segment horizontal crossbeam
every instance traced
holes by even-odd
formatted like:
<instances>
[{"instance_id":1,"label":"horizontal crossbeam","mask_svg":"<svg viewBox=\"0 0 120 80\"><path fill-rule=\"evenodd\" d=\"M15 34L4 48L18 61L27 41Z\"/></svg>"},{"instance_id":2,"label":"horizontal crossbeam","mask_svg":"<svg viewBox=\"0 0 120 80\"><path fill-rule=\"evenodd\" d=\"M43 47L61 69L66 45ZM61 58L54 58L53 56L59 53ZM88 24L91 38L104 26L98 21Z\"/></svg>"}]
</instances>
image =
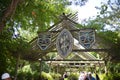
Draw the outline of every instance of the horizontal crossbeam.
<instances>
[{"instance_id":1,"label":"horizontal crossbeam","mask_svg":"<svg viewBox=\"0 0 120 80\"><path fill-rule=\"evenodd\" d=\"M105 61L103 60L80 60L76 59L78 60L74 59L39 59L42 61L74 61L72 62L77 61L81 62L86 61L95 61L99 62L100 61Z\"/></svg>"},{"instance_id":2,"label":"horizontal crossbeam","mask_svg":"<svg viewBox=\"0 0 120 80\"><path fill-rule=\"evenodd\" d=\"M83 29L72 29L74 30L69 30L70 32L74 32L75 31L76 32L81 30ZM58 31L50 31L48 32L56 33L61 32L61 30L56 30ZM92 29L91 27L90 29ZM87 27L87 29L88 29L88 28ZM46 30L46 32L47 32L47 31Z\"/></svg>"},{"instance_id":3,"label":"horizontal crossbeam","mask_svg":"<svg viewBox=\"0 0 120 80\"><path fill-rule=\"evenodd\" d=\"M73 49L72 52L107 52L111 49ZM52 52L57 52L57 50L52 50L54 51L49 51Z\"/></svg>"}]
</instances>

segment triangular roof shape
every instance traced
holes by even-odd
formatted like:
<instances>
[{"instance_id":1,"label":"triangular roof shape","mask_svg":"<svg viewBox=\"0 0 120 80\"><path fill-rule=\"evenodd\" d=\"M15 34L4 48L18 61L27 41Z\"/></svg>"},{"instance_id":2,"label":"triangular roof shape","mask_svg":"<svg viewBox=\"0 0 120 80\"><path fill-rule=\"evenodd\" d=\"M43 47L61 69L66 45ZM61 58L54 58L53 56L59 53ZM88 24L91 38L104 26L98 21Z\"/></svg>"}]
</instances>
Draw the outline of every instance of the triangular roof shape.
<instances>
[{"instance_id":1,"label":"triangular roof shape","mask_svg":"<svg viewBox=\"0 0 120 80\"><path fill-rule=\"evenodd\" d=\"M63 14L64 15L60 16L61 18L59 22L50 27L47 31L52 33L52 43L51 41L52 44L48 47L49 48L43 51L44 50L40 50L39 46L37 44L37 40L38 38L37 37L31 41L31 44L33 47L32 46L33 50L37 50L39 53L35 56L37 56L36 60L38 57L44 56L48 53L53 52L57 52L56 49L56 45L55 47L56 43L56 38L62 29L64 29L64 28L69 30L73 36L74 38L74 48L72 49L86 49L79 44L78 43L78 36L77 38L78 32L76 31L80 31L78 30L80 29L75 26L80 25L74 21L78 20L77 19L77 13L73 14L74 15L70 14L67 15ZM76 55L74 56L79 56L79 60L100 60L98 59L94 56L88 52L80 52L78 51L74 53ZM60 56L59 57L60 59Z\"/></svg>"}]
</instances>

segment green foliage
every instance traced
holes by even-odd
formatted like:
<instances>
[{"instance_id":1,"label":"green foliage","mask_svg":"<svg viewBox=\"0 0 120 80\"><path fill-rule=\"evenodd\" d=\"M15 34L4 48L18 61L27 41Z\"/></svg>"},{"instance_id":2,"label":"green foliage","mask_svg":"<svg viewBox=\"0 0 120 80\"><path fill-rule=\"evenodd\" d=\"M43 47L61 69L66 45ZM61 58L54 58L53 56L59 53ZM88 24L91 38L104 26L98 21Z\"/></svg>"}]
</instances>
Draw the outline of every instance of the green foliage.
<instances>
[{"instance_id":1,"label":"green foliage","mask_svg":"<svg viewBox=\"0 0 120 80\"><path fill-rule=\"evenodd\" d=\"M120 12L119 8L120 8L119 4L119 0L115 0L111 1L113 0L108 0L108 1L107 5L106 3L103 3L99 9L101 10L100 13L101 14L98 14L96 19L94 19L98 22L104 23L103 24L108 26L109 24L109 30L119 31L120 30L120 26L119 28L120 24L119 18L120 18L119 12ZM104 27L106 27L105 25Z\"/></svg>"},{"instance_id":2,"label":"green foliage","mask_svg":"<svg viewBox=\"0 0 120 80\"><path fill-rule=\"evenodd\" d=\"M104 14L107 10L108 6L104 4L101 6L101 9L100 14Z\"/></svg>"},{"instance_id":3,"label":"green foliage","mask_svg":"<svg viewBox=\"0 0 120 80\"><path fill-rule=\"evenodd\" d=\"M62 13L63 13L65 6L62 4L65 4L61 1L56 0L52 1L40 0L42 1L37 0L33 0L29 1L30 0L26 0L20 5L19 6L16 11L16 13L14 19L17 23L20 22L22 26L21 27L27 30L27 29L31 28L33 30L37 27L38 27L40 32L41 30L43 31L48 28L49 28L51 22L53 22L57 20L56 17Z\"/></svg>"},{"instance_id":4,"label":"green foliage","mask_svg":"<svg viewBox=\"0 0 120 80\"><path fill-rule=\"evenodd\" d=\"M72 73L68 76L68 80L78 80L79 75L76 73Z\"/></svg>"},{"instance_id":5,"label":"green foliage","mask_svg":"<svg viewBox=\"0 0 120 80\"><path fill-rule=\"evenodd\" d=\"M80 24L77 24L76 27L81 28L85 28L87 27Z\"/></svg>"},{"instance_id":6,"label":"green foliage","mask_svg":"<svg viewBox=\"0 0 120 80\"><path fill-rule=\"evenodd\" d=\"M0 21L1 21L3 14L7 8L10 4L12 0L5 0L7 1L0 0Z\"/></svg>"},{"instance_id":7,"label":"green foliage","mask_svg":"<svg viewBox=\"0 0 120 80\"><path fill-rule=\"evenodd\" d=\"M118 73L109 73L102 79L105 80L119 80L120 78L120 74Z\"/></svg>"},{"instance_id":8,"label":"green foliage","mask_svg":"<svg viewBox=\"0 0 120 80\"><path fill-rule=\"evenodd\" d=\"M51 23L57 22L58 21L56 17L60 17L58 16L63 13L65 8L65 3L67 3L60 0L52 0L48 1L44 0L23 0L25 1L21 1L16 10L15 13L10 20L8 20L6 24L6 28L0 33L0 54L1 52L0 60L0 64L4 65L0 67L0 74L4 73L3 72L8 70L10 73L12 69L14 74L14 70L13 69L15 65L15 61L16 56L20 55L21 58L25 56L25 54L29 54L31 50L30 49L31 46L30 45L28 42L32 40L37 35L37 31L43 31L49 28ZM8 0L6 1L0 1L0 17L4 16L3 15L3 13L7 8L9 4L10 6L11 0ZM43 70L47 72L50 70L46 64L42 64L44 65ZM34 75L30 72L29 71L25 72L19 72L19 76L23 74L21 73L25 73L31 76L32 75ZM16 38L12 38L12 37L15 32L18 32L19 34L20 35ZM25 80L23 79L27 76L23 77L20 78L24 78L21 80ZM15 27L18 30L14 30ZM9 64L10 66L10 67L8 66ZM37 70L35 73L37 72L38 74ZM29 78L28 80L30 80Z\"/></svg>"},{"instance_id":9,"label":"green foliage","mask_svg":"<svg viewBox=\"0 0 120 80\"><path fill-rule=\"evenodd\" d=\"M107 66L108 71L111 73L120 73L120 63L109 62Z\"/></svg>"},{"instance_id":10,"label":"green foliage","mask_svg":"<svg viewBox=\"0 0 120 80\"><path fill-rule=\"evenodd\" d=\"M103 40L103 42L107 43L111 43L111 44L115 43L118 36L118 33L116 33L112 31L103 31L105 32L100 32L99 35Z\"/></svg>"},{"instance_id":11,"label":"green foliage","mask_svg":"<svg viewBox=\"0 0 120 80\"><path fill-rule=\"evenodd\" d=\"M120 38L118 37L117 37L114 43L111 47L111 48L109 52L110 57L111 55L111 59L110 60L114 62L118 62L119 64L120 57L119 59L120 53L120 49L119 51L120 47Z\"/></svg>"},{"instance_id":12,"label":"green foliage","mask_svg":"<svg viewBox=\"0 0 120 80\"><path fill-rule=\"evenodd\" d=\"M36 71L36 72L40 70L40 63L38 62L30 62L29 65L30 63L30 67L32 71Z\"/></svg>"},{"instance_id":13,"label":"green foliage","mask_svg":"<svg viewBox=\"0 0 120 80\"><path fill-rule=\"evenodd\" d=\"M42 79L45 80L45 79L50 80L54 80L50 74L48 73L42 72Z\"/></svg>"},{"instance_id":14,"label":"green foliage","mask_svg":"<svg viewBox=\"0 0 120 80\"><path fill-rule=\"evenodd\" d=\"M33 79L38 80L40 76L40 72L39 74L38 69L34 70L33 71L33 67L31 69L31 65L27 64L23 64L25 65L21 68L19 68L18 73L18 79L16 80L22 80L20 79L25 80L29 80ZM35 65L33 66L35 67L37 66Z\"/></svg>"},{"instance_id":15,"label":"green foliage","mask_svg":"<svg viewBox=\"0 0 120 80\"><path fill-rule=\"evenodd\" d=\"M12 16L11 20L7 21L6 28L1 32L0 33L0 55L1 53L0 60L0 64L2 64L2 66L0 66L0 74L1 74L5 71L14 73L15 59L20 53L21 57L30 52L30 46L28 42L32 40L33 38L37 36L37 32L44 31L50 28L51 23L54 23L58 21L58 16L65 11L65 4L67 3L61 0L24 0L22 1L21 1L17 8L15 12L15 15ZM120 55L120 42L118 34L120 34L119 31L119 27L120 25L119 20L120 16L119 15L119 11L116 11L109 13L109 16L106 16L107 12L107 5L103 5L99 16L94 20L88 22L87 25L77 25L78 28L92 28L96 29L98 35L103 39L101 43L113 45L111 48L111 52L110 50L112 56L116 57ZM37 64L32 64L28 67L21 70L22 69L19 69L18 76L18 80L30 80L34 78L36 80L38 80L40 75L39 70L39 63L35 63ZM42 72L42 76L44 79L53 80L53 78L57 78L61 75L53 73L53 74L44 73L49 71L49 67L47 64L43 63L42 64L42 70L46 72ZM4 2L4 0L1 0L0 3L0 19L3 15L4 10L5 11L9 4L10 4L11 0L8 0ZM109 74L104 80L106 80L108 77L108 80L117 80L120 78L118 74L111 76L113 74ZM105 24L109 24L112 27L114 27L115 31L113 30L107 31L109 30L105 30ZM17 32L18 31L20 36L17 38L12 38L13 35L15 31L13 28L17 28ZM69 79L72 79L77 80L78 76L79 75L73 74L72 73L69 77ZM116 72L119 72L119 65L115 66ZM110 69L114 71L114 70L112 65L111 67L110 65ZM62 71L61 67L59 72L62 73L63 69ZM52 57L56 55L50 55L51 57L49 58L54 58ZM57 70L57 68L53 69L56 70ZM117 27L113 26L116 25ZM92 54L96 55L95 53ZM9 28L10 30L7 29Z\"/></svg>"},{"instance_id":16,"label":"green foliage","mask_svg":"<svg viewBox=\"0 0 120 80\"><path fill-rule=\"evenodd\" d=\"M47 63L43 62L41 62L43 63L39 65L42 65L42 70L45 72L49 72L49 65Z\"/></svg>"},{"instance_id":17,"label":"green foliage","mask_svg":"<svg viewBox=\"0 0 120 80\"><path fill-rule=\"evenodd\" d=\"M24 41L26 40L22 38L13 38L13 32L8 29L5 28L5 29L0 32L0 55L1 53L0 60L0 64L2 64L2 66L0 66L0 74L2 74L4 72L8 72L14 74L15 67L16 63L16 59L19 53L21 56L21 57L25 54L30 52L29 49L30 51L30 46L28 42Z\"/></svg>"},{"instance_id":18,"label":"green foliage","mask_svg":"<svg viewBox=\"0 0 120 80\"><path fill-rule=\"evenodd\" d=\"M92 28L96 30L97 30L98 33L99 31L104 29L104 23L100 22L101 21L97 22L97 18L96 20L88 21L87 24L86 28Z\"/></svg>"},{"instance_id":19,"label":"green foliage","mask_svg":"<svg viewBox=\"0 0 120 80\"><path fill-rule=\"evenodd\" d=\"M55 80L59 80L59 79L61 76L61 74L57 73L49 73L53 78Z\"/></svg>"},{"instance_id":20,"label":"green foliage","mask_svg":"<svg viewBox=\"0 0 120 80\"><path fill-rule=\"evenodd\" d=\"M119 9L112 9L112 7L117 8L119 7L118 3L115 2L119 0L114 1L110 2L112 1L110 0L108 2L108 4L104 4L104 2L99 9L100 10L101 10L99 14L95 17L97 18L93 20L93 19L87 21L86 23L88 27L93 28L95 29L97 34L96 36L100 38L100 42L102 43L99 43L99 47L106 48L110 48L110 50L108 54L109 54L109 57L106 57L111 59L111 61L116 61L116 62L118 61L119 63L120 58L116 56L119 56L120 52L119 48L120 49L119 45L120 46L119 40L120 36L119 37L120 31L120 24L119 20L120 16L118 15L120 11ZM107 9L111 8L112 10L110 11Z\"/></svg>"},{"instance_id":21,"label":"green foliage","mask_svg":"<svg viewBox=\"0 0 120 80\"><path fill-rule=\"evenodd\" d=\"M32 73L29 71L25 72L21 71L19 71L17 78L17 80L29 80L34 79L35 80L39 80L40 74L41 73L36 72L32 72Z\"/></svg>"},{"instance_id":22,"label":"green foliage","mask_svg":"<svg viewBox=\"0 0 120 80\"><path fill-rule=\"evenodd\" d=\"M63 13L63 12L67 12L67 10L65 10L65 6L67 2L68 1L56 0L48 0L50 1L44 0L23 0L25 1L20 1L22 2L18 5L14 15L11 19L12 20L8 21L8 27L12 26L13 27L17 28L18 31L20 36L24 37L29 42L39 34L36 34L42 31L46 31L46 29L50 28L52 22L53 23L54 23L58 21L59 15Z\"/></svg>"},{"instance_id":23,"label":"green foliage","mask_svg":"<svg viewBox=\"0 0 120 80\"><path fill-rule=\"evenodd\" d=\"M14 59L11 55L11 53L8 48L9 48L10 44L12 46L12 38L11 40L12 33L7 30L4 30L0 32L0 55L1 53L0 60L0 64L2 64L2 66L0 66L0 74L2 74L4 72L10 72L10 71L14 69L11 67L15 66L14 62L15 63ZM12 48L12 49L13 49L14 48ZM11 63L12 63L12 64L11 65ZM9 69L10 69L10 70L9 71Z\"/></svg>"}]
</instances>

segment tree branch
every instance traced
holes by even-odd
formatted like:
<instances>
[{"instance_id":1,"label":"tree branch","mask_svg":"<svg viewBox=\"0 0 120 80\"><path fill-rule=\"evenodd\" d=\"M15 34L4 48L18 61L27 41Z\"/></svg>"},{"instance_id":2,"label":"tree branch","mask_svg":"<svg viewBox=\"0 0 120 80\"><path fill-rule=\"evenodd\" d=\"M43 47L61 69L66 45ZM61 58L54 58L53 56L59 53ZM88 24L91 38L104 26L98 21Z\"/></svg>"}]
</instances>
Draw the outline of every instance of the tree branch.
<instances>
[{"instance_id":1,"label":"tree branch","mask_svg":"<svg viewBox=\"0 0 120 80\"><path fill-rule=\"evenodd\" d=\"M12 2L11 3L3 14L2 21L0 23L0 31L2 31L2 30L5 26L6 25L6 21L12 17L12 14L13 16L16 10L16 8L20 0L12 0Z\"/></svg>"}]
</instances>

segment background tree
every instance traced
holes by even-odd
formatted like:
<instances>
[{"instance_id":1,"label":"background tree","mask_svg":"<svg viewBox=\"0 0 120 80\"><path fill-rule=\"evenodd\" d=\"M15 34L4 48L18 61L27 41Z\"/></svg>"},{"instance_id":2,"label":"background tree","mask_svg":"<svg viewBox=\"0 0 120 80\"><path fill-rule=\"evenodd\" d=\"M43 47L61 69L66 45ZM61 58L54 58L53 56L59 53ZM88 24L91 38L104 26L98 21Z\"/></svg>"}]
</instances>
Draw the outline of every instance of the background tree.
<instances>
[{"instance_id":1,"label":"background tree","mask_svg":"<svg viewBox=\"0 0 120 80\"><path fill-rule=\"evenodd\" d=\"M31 50L30 50L29 46L30 47L28 42L32 40L35 36L36 37L38 31L43 31L51 26L49 25L57 21L56 17L60 17L57 15L59 15L64 12L65 8L64 10L65 5L64 7L65 2L61 1L57 1L57 0L52 1L40 0L42 1L34 0L23 0L19 2L19 0L7 0L6 3L4 1L0 1L0 15L1 19L0 26L0 54L1 52L0 60L0 64L2 64L2 66L0 68L0 74L2 74L4 72L13 72L14 76L15 74L15 78L16 80L17 72L15 72L19 67L19 60L23 58L25 54L29 54ZM16 69L15 67L16 64Z\"/></svg>"},{"instance_id":2,"label":"background tree","mask_svg":"<svg viewBox=\"0 0 120 80\"><path fill-rule=\"evenodd\" d=\"M19 68L17 63L19 63L19 60L24 58L25 55L30 53L30 47L28 42L30 41L38 35L36 34L42 31L45 31L50 28L51 25L57 22L58 22L58 17L64 12L66 13L70 10L66 10L66 6L71 5L73 2L76 5L84 6L87 1L88 0L77 0L73 1L63 0L9 0L3 1L1 0L0 3L0 48L0 55L1 53L0 60L0 64L2 64L2 66L0 66L0 74L1 74L5 71L13 72L13 74L18 74L16 73L18 72L15 73L15 66L16 64L16 69ZM110 57L106 57L112 60L120 53L119 49L120 43L119 44L120 38L120 34L119 29L120 31L119 12L120 12L119 7L119 0L115 0L112 2L113 0L109 0L107 4L104 3L99 9L101 10L100 12L94 20L90 20L80 27L87 28L92 28L96 29L98 36L102 38L101 43L103 42L106 45L101 45L100 47L104 48L105 46L109 46L111 50L110 52L109 50ZM109 28L105 28L108 27L109 25Z\"/></svg>"}]
</instances>

